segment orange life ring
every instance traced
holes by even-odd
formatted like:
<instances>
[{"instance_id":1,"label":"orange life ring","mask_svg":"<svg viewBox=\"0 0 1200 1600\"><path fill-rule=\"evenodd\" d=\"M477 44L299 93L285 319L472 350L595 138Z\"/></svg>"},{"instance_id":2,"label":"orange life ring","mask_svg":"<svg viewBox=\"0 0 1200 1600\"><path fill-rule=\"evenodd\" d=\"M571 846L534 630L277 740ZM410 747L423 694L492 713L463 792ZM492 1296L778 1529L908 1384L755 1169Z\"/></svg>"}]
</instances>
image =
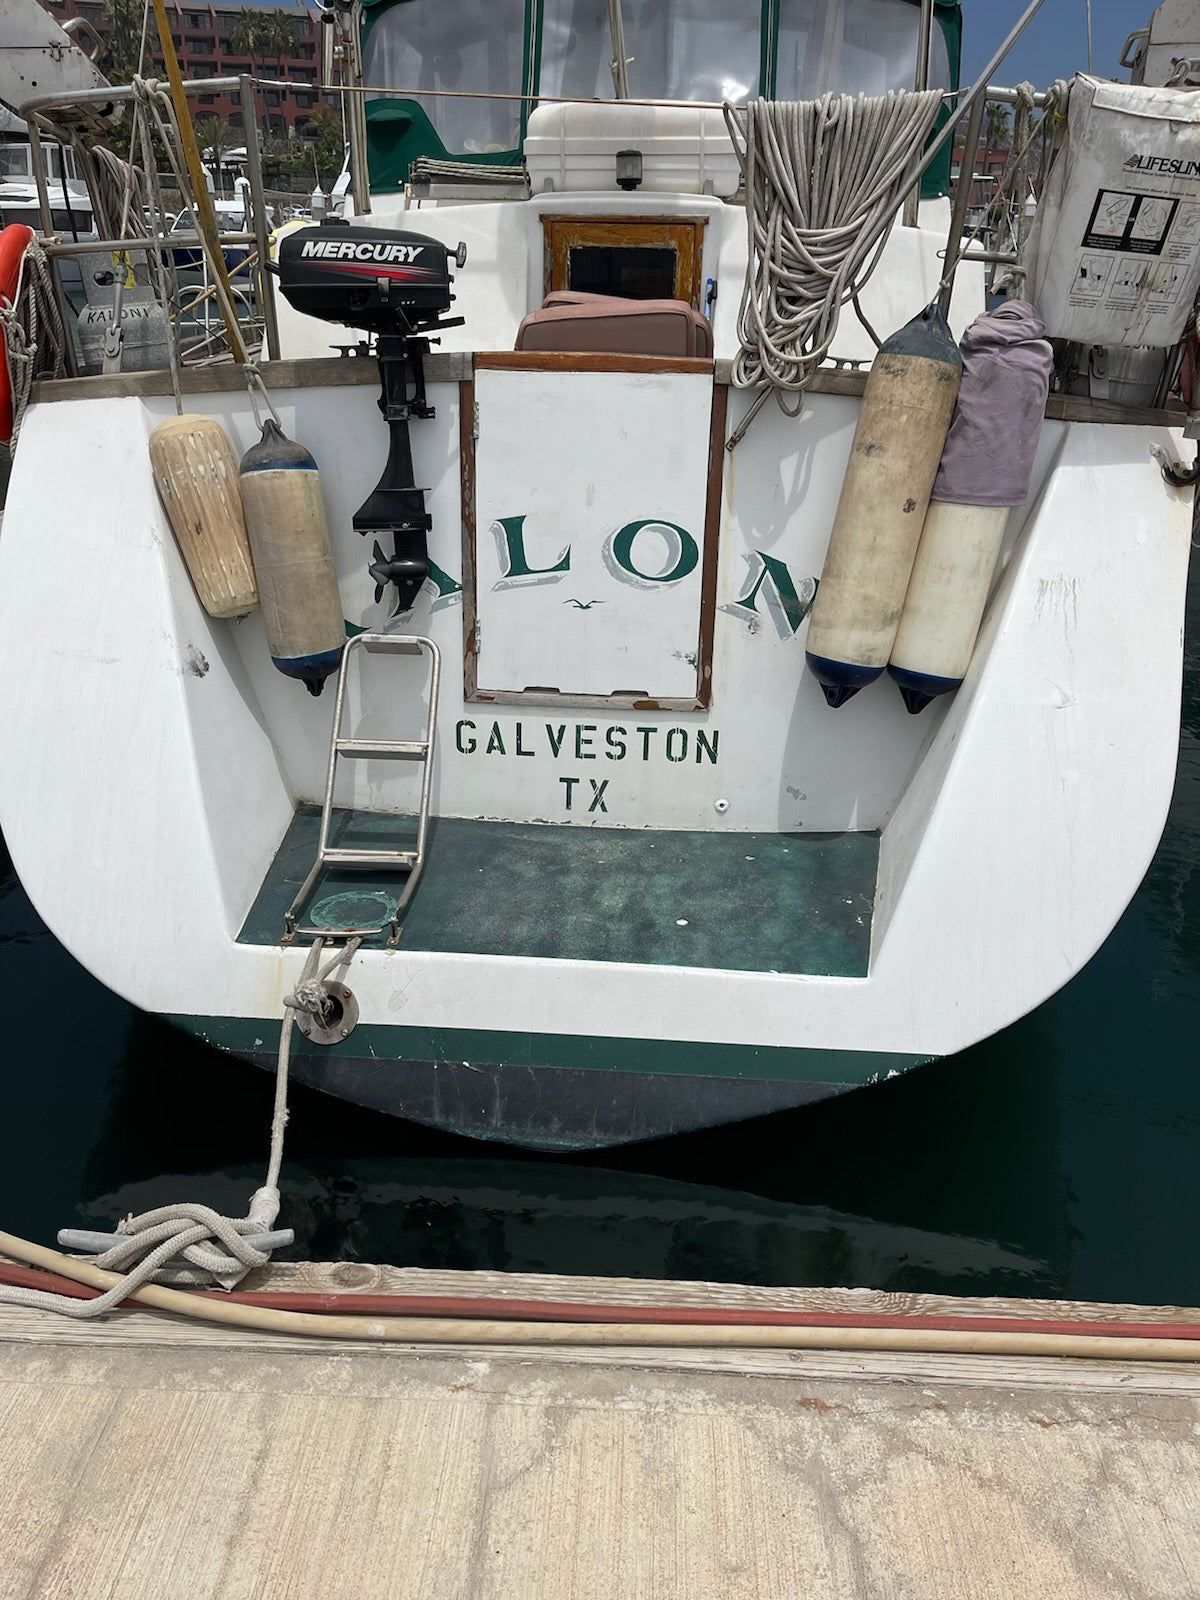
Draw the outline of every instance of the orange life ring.
<instances>
[{"instance_id":1,"label":"orange life ring","mask_svg":"<svg viewBox=\"0 0 1200 1600\"><path fill-rule=\"evenodd\" d=\"M33 229L24 224L13 223L0 230L0 311L6 312L12 309L17 292L23 258L35 236ZM7 348L0 339L0 345L4 358L0 363L0 443L7 443L11 440L13 429L12 388L8 367Z\"/></svg>"}]
</instances>

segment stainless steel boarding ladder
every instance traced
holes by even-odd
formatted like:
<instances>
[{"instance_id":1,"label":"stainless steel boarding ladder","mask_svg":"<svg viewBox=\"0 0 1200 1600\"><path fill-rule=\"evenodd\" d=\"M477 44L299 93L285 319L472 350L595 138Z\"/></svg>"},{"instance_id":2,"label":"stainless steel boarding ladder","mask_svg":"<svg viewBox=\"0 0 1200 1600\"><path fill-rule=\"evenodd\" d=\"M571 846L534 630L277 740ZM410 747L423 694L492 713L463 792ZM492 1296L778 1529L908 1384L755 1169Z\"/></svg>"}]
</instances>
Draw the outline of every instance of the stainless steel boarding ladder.
<instances>
[{"instance_id":1,"label":"stainless steel boarding ladder","mask_svg":"<svg viewBox=\"0 0 1200 1600\"><path fill-rule=\"evenodd\" d=\"M285 915L285 943L298 935L336 940L352 938L375 930L362 927L321 927L298 924L299 913L324 868L406 870L405 884L386 920L390 925L389 946L400 938L400 919L416 889L424 864L440 674L440 652L434 642L425 636L362 632L347 641L339 671L328 766L316 860ZM356 849L331 847L329 840L338 757L357 759L414 760L423 763L415 850ZM345 737L342 731L344 700L352 654L360 648L372 654L430 655L432 667L425 738L414 740Z\"/></svg>"}]
</instances>

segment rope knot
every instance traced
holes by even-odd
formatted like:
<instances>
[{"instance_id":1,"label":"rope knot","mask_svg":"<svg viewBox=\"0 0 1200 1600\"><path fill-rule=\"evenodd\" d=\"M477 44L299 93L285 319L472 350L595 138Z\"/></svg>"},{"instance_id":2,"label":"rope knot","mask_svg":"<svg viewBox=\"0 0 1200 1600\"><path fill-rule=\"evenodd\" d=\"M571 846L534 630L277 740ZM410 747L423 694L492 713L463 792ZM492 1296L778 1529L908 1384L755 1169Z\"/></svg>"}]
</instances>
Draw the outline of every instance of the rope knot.
<instances>
[{"instance_id":1,"label":"rope knot","mask_svg":"<svg viewBox=\"0 0 1200 1600\"><path fill-rule=\"evenodd\" d=\"M114 1234L64 1228L57 1237L62 1248L89 1256L92 1265L123 1276L101 1296L78 1300L40 1289L0 1288L0 1303L23 1304L84 1320L100 1316L132 1296L147 1282L234 1288L249 1271L267 1264L273 1250L294 1244L294 1230L274 1228L281 1204L279 1185L287 1111L287 1084L294 1011L301 1010L323 1016L332 1003L326 983L334 971L350 961L363 941L357 936L336 952L323 969L318 966L325 940L319 936L310 949L294 993L287 998L280 1040L266 1181L252 1195L244 1218L230 1218L201 1203L187 1202L169 1205L126 1217Z\"/></svg>"},{"instance_id":2,"label":"rope knot","mask_svg":"<svg viewBox=\"0 0 1200 1600\"><path fill-rule=\"evenodd\" d=\"M333 1003L326 985L316 978L298 982L293 993L285 997L285 1005L324 1020L333 1010Z\"/></svg>"}]
</instances>

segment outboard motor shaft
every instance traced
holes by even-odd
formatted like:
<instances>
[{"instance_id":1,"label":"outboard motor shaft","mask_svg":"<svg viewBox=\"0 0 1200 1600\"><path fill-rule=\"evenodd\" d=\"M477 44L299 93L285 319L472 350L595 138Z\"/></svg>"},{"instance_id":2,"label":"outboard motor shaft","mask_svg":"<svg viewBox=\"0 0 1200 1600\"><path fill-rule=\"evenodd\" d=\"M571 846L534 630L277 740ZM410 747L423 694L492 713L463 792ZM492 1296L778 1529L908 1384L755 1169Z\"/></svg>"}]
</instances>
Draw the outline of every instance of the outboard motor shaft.
<instances>
[{"instance_id":1,"label":"outboard motor shaft","mask_svg":"<svg viewBox=\"0 0 1200 1600\"><path fill-rule=\"evenodd\" d=\"M453 300L448 262L465 265L466 246L460 243L454 251L426 235L355 226L332 217L318 226L296 230L281 239L277 269L282 293L297 311L375 334L381 381L380 408L389 427L389 456L380 482L352 518L355 529L373 540L369 570L376 583L376 601L389 583L397 587L396 615L409 611L428 573L428 534L431 524L422 489L414 484L409 418L428 418L436 414L425 398L423 358L429 349L431 330L461 325L463 318L445 316ZM388 555L383 541L389 540L393 551Z\"/></svg>"}]
</instances>

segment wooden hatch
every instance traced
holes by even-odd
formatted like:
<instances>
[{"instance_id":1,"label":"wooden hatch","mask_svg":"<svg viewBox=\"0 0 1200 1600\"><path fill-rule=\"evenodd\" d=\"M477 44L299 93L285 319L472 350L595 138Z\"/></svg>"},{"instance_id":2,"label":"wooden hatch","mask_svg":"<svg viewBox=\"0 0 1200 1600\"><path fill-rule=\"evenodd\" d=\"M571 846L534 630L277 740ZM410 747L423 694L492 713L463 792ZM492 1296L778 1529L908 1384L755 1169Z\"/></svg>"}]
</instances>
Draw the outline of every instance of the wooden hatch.
<instances>
[{"instance_id":1,"label":"wooden hatch","mask_svg":"<svg viewBox=\"0 0 1200 1600\"><path fill-rule=\"evenodd\" d=\"M618 217L553 215L543 217L545 253L544 292L568 289L640 299L678 299L700 308L703 233L706 218L670 216Z\"/></svg>"}]
</instances>

